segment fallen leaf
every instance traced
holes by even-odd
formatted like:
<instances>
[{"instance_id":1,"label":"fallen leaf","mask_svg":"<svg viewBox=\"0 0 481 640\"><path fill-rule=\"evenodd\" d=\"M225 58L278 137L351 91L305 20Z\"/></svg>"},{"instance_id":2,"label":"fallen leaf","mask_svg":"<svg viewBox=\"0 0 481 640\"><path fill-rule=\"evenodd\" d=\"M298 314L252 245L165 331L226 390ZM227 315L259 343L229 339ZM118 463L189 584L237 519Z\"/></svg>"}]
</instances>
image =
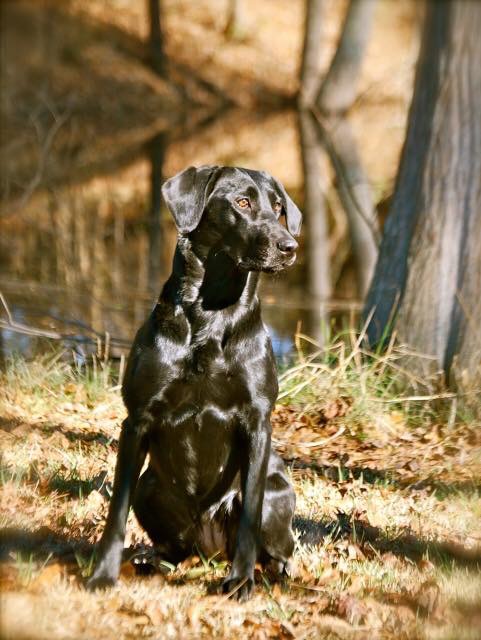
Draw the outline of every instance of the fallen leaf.
<instances>
[{"instance_id":1,"label":"fallen leaf","mask_svg":"<svg viewBox=\"0 0 481 640\"><path fill-rule=\"evenodd\" d=\"M431 562L427 559L421 559L417 564L418 568L422 571L431 571L435 568L432 562Z\"/></svg>"},{"instance_id":2,"label":"fallen leaf","mask_svg":"<svg viewBox=\"0 0 481 640\"><path fill-rule=\"evenodd\" d=\"M122 609L117 612L118 616L128 617L129 623L140 626L145 626L150 624L150 619L148 615L128 610Z\"/></svg>"},{"instance_id":3,"label":"fallen leaf","mask_svg":"<svg viewBox=\"0 0 481 640\"><path fill-rule=\"evenodd\" d=\"M54 563L44 567L38 575L31 581L29 586L31 590L37 590L52 586L51 585L61 579L64 573L63 566L58 563Z\"/></svg>"},{"instance_id":4,"label":"fallen leaf","mask_svg":"<svg viewBox=\"0 0 481 640\"><path fill-rule=\"evenodd\" d=\"M361 591L364 587L364 578L360 576L356 575L351 578L351 580L350 584L348 588L348 593L351 594L355 594Z\"/></svg>"},{"instance_id":5,"label":"fallen leaf","mask_svg":"<svg viewBox=\"0 0 481 640\"><path fill-rule=\"evenodd\" d=\"M0 564L0 592L4 592L6 591L15 589L18 585L18 569L14 566L6 564Z\"/></svg>"},{"instance_id":6,"label":"fallen leaf","mask_svg":"<svg viewBox=\"0 0 481 640\"><path fill-rule=\"evenodd\" d=\"M277 600L281 597L282 593L279 583L275 583L272 589L271 594L272 597Z\"/></svg>"},{"instance_id":7,"label":"fallen leaf","mask_svg":"<svg viewBox=\"0 0 481 640\"><path fill-rule=\"evenodd\" d=\"M200 619L204 606L199 602L193 604L189 607L187 611L187 615L190 625L194 627L198 626Z\"/></svg>"},{"instance_id":8,"label":"fallen leaf","mask_svg":"<svg viewBox=\"0 0 481 640\"><path fill-rule=\"evenodd\" d=\"M133 564L129 561L122 563L119 577L124 580L130 580L136 577L136 570Z\"/></svg>"},{"instance_id":9,"label":"fallen leaf","mask_svg":"<svg viewBox=\"0 0 481 640\"><path fill-rule=\"evenodd\" d=\"M201 564L201 562L200 557L196 555L192 555L187 558L178 564L178 568L181 572L192 568L200 564Z\"/></svg>"},{"instance_id":10,"label":"fallen leaf","mask_svg":"<svg viewBox=\"0 0 481 640\"><path fill-rule=\"evenodd\" d=\"M321 585L327 585L339 579L341 574L339 570L331 567L325 570L319 578L317 579L316 584L320 586Z\"/></svg>"},{"instance_id":11,"label":"fallen leaf","mask_svg":"<svg viewBox=\"0 0 481 640\"><path fill-rule=\"evenodd\" d=\"M423 583L417 592L415 597L421 613L427 616L433 614L439 602L440 587L435 581L431 580Z\"/></svg>"},{"instance_id":12,"label":"fallen leaf","mask_svg":"<svg viewBox=\"0 0 481 640\"><path fill-rule=\"evenodd\" d=\"M104 502L104 498L100 492L95 489L88 494L86 501L86 505L90 510L95 511L99 510L101 506L102 506Z\"/></svg>"},{"instance_id":13,"label":"fallen leaf","mask_svg":"<svg viewBox=\"0 0 481 640\"><path fill-rule=\"evenodd\" d=\"M357 626L363 623L367 615L368 610L365 604L350 594L340 596L337 606L337 612L340 617L344 618L352 625Z\"/></svg>"},{"instance_id":14,"label":"fallen leaf","mask_svg":"<svg viewBox=\"0 0 481 640\"><path fill-rule=\"evenodd\" d=\"M340 618L333 615L325 614L317 617L316 621L318 625L335 634L342 638L347 637L351 637L352 632L352 628L350 624L344 620Z\"/></svg>"},{"instance_id":15,"label":"fallen leaf","mask_svg":"<svg viewBox=\"0 0 481 640\"><path fill-rule=\"evenodd\" d=\"M349 544L348 547L348 555L351 560L353 560L357 559L360 554L358 552L358 548L356 548L356 546L352 544Z\"/></svg>"}]
</instances>

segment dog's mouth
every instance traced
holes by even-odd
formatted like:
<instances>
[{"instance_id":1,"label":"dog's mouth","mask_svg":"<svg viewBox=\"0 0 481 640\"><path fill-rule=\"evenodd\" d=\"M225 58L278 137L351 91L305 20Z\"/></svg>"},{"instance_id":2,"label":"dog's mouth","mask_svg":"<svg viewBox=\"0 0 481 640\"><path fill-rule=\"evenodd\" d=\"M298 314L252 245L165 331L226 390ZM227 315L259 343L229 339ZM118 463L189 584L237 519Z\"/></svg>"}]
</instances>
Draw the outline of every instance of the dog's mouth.
<instances>
[{"instance_id":1,"label":"dog's mouth","mask_svg":"<svg viewBox=\"0 0 481 640\"><path fill-rule=\"evenodd\" d=\"M278 258L275 260L270 260L250 258L243 258L238 260L237 264L242 269L250 271L256 271L270 273L274 273L279 272L293 265L296 260L296 252L284 259Z\"/></svg>"}]
</instances>

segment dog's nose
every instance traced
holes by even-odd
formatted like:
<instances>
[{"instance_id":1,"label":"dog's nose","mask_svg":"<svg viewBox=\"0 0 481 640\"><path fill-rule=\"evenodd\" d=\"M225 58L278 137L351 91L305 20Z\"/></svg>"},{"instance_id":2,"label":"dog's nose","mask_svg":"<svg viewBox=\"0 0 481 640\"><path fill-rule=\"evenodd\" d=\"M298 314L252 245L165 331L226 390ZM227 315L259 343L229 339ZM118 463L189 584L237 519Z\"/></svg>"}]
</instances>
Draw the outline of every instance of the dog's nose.
<instances>
[{"instance_id":1,"label":"dog's nose","mask_svg":"<svg viewBox=\"0 0 481 640\"><path fill-rule=\"evenodd\" d=\"M292 238L288 239L284 239L277 242L277 247L282 253L289 254L294 252L298 247L298 243Z\"/></svg>"}]
</instances>

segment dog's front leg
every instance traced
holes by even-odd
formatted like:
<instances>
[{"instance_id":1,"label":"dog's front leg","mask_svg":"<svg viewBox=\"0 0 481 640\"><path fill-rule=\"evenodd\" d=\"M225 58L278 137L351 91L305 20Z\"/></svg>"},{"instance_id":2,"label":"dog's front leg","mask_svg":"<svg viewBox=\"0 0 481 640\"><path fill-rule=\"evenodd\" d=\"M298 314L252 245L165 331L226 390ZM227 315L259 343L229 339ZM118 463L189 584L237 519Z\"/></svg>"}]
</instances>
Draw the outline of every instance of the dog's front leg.
<instances>
[{"instance_id":1,"label":"dog's front leg","mask_svg":"<svg viewBox=\"0 0 481 640\"><path fill-rule=\"evenodd\" d=\"M270 452L271 434L271 427L269 422L248 435L247 450L241 463L242 510L237 534L236 545L231 570L223 585L224 592L229 592L237 587L234 597L240 600L246 600L251 594L254 584L254 570L260 544L260 531L268 461Z\"/></svg>"},{"instance_id":2,"label":"dog's front leg","mask_svg":"<svg viewBox=\"0 0 481 640\"><path fill-rule=\"evenodd\" d=\"M87 588L92 589L105 587L113 585L118 578L123 552L127 520L132 494L137 482L147 452L145 440L145 430L142 424L132 422L128 417L123 424L119 440L119 444L112 495L105 529L100 542L98 556L94 572L87 582Z\"/></svg>"}]
</instances>

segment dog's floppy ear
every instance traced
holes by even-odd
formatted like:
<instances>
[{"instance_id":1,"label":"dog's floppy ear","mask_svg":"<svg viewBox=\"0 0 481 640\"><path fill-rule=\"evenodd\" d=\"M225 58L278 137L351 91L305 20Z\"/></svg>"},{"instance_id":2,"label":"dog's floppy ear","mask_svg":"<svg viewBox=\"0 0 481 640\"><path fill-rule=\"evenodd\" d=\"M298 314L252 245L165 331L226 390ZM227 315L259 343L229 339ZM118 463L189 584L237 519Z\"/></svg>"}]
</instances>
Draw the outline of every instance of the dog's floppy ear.
<instances>
[{"instance_id":1,"label":"dog's floppy ear","mask_svg":"<svg viewBox=\"0 0 481 640\"><path fill-rule=\"evenodd\" d=\"M283 185L279 181L272 177L272 179L283 196L283 211L286 217L287 230L294 236L299 236L302 223L302 213L287 193Z\"/></svg>"},{"instance_id":2,"label":"dog's floppy ear","mask_svg":"<svg viewBox=\"0 0 481 640\"><path fill-rule=\"evenodd\" d=\"M166 181L162 187L162 194L167 205L172 214L179 232L185 234L194 230L199 224L213 180L217 177L218 166L203 166L198 168L190 167Z\"/></svg>"}]
</instances>

